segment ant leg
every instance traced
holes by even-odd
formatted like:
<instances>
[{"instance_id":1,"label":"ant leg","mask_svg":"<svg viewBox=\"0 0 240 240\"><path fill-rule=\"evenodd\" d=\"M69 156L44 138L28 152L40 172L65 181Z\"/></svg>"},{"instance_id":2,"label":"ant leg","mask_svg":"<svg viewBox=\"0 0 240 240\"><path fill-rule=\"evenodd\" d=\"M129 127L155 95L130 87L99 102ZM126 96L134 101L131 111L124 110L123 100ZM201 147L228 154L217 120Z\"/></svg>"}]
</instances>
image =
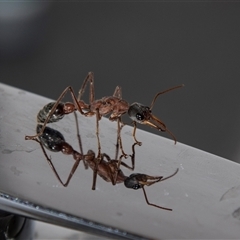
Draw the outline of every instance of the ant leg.
<instances>
[{"instance_id":1,"label":"ant leg","mask_svg":"<svg viewBox=\"0 0 240 240\"><path fill-rule=\"evenodd\" d=\"M114 94L113 92L113 97L118 97L116 98L122 99L122 93L120 85L119 87L118 85L115 89Z\"/></svg>"},{"instance_id":2,"label":"ant leg","mask_svg":"<svg viewBox=\"0 0 240 240\"><path fill-rule=\"evenodd\" d=\"M77 100L78 100L79 102L82 97L86 87L86 86L89 81L90 87L89 103L92 104L92 103L95 99L94 82L94 74L93 72L89 72L85 79L84 80L82 86L79 91Z\"/></svg>"},{"instance_id":3,"label":"ant leg","mask_svg":"<svg viewBox=\"0 0 240 240\"><path fill-rule=\"evenodd\" d=\"M122 158L126 156L122 155L121 155L119 159L120 160L111 160L117 163L117 173L118 173L119 168L120 170L120 165L121 165L133 171L135 167L135 146L139 144L135 143L132 146L132 155L128 155L131 157L131 165L132 165L131 167L125 163L123 161L122 163ZM115 179L114 177L114 182L116 185L117 177L118 175L116 173Z\"/></svg>"},{"instance_id":4,"label":"ant leg","mask_svg":"<svg viewBox=\"0 0 240 240\"><path fill-rule=\"evenodd\" d=\"M99 135L99 119L100 121L99 115L99 111L97 108L96 115L96 133L98 144L98 154L96 160L97 158L96 164L93 171L93 179L92 190L95 190L97 175L98 166L102 159L101 150L100 140Z\"/></svg>"},{"instance_id":5,"label":"ant leg","mask_svg":"<svg viewBox=\"0 0 240 240\"><path fill-rule=\"evenodd\" d=\"M64 104L66 105L64 110L66 111L62 114L68 114L78 110L82 115L87 116L91 115L93 113L90 111L84 113L81 107L81 103L83 108L85 108L86 104L83 102L78 102L73 90L71 86L69 86L63 91L53 106L45 121L41 130L39 133L33 136L25 136L25 140L32 140L38 137L43 134L43 132L46 126L49 122L51 118L56 110L60 102L64 97L69 90L70 93L74 104L70 103Z\"/></svg>"},{"instance_id":6,"label":"ant leg","mask_svg":"<svg viewBox=\"0 0 240 240\"><path fill-rule=\"evenodd\" d=\"M75 162L65 183L64 184L60 177L51 160L51 158L49 158L44 148L42 143L37 139L31 139L39 143L44 154L49 165L57 178L61 184L65 187L67 187L78 166L81 160L81 158L78 158Z\"/></svg>"},{"instance_id":7,"label":"ant leg","mask_svg":"<svg viewBox=\"0 0 240 240\"><path fill-rule=\"evenodd\" d=\"M118 159L119 150L119 146L120 144L120 148L122 152L122 154L126 156L126 155L123 150L121 138L121 131L124 125L124 124L121 119L121 118L120 116L117 120L117 135L116 148L115 155L115 159ZM120 124L121 122L121 126Z\"/></svg>"},{"instance_id":8,"label":"ant leg","mask_svg":"<svg viewBox=\"0 0 240 240\"><path fill-rule=\"evenodd\" d=\"M119 160L117 160L118 162L117 169L120 169L120 165L122 165L131 170L134 170L135 166L135 146L139 144L138 143L134 143L132 146L132 154L128 156L132 157L131 158L131 168L130 166L126 164L121 162L121 160L124 156L125 155L121 155Z\"/></svg>"},{"instance_id":9,"label":"ant leg","mask_svg":"<svg viewBox=\"0 0 240 240\"><path fill-rule=\"evenodd\" d=\"M96 133L98 144L98 153L97 158L99 159L101 155L101 147L99 135L99 122L101 118L100 119L99 109L96 109Z\"/></svg>"},{"instance_id":10,"label":"ant leg","mask_svg":"<svg viewBox=\"0 0 240 240\"><path fill-rule=\"evenodd\" d=\"M118 127L117 134L117 142L116 146L117 146L116 150L115 159L119 158L118 157L118 156L119 146L122 152L122 156L123 154L126 159L127 155L123 150L121 134L121 131L124 125L125 125L122 121L121 117L118 117L117 122L117 129ZM114 94L113 92L113 97L118 97L116 98L122 99L122 91L121 87L117 86L115 89ZM121 123L121 127L120 125Z\"/></svg>"},{"instance_id":11,"label":"ant leg","mask_svg":"<svg viewBox=\"0 0 240 240\"><path fill-rule=\"evenodd\" d=\"M98 171L94 169L93 173L93 177L92 190L95 190L96 186L97 172Z\"/></svg>"},{"instance_id":12,"label":"ant leg","mask_svg":"<svg viewBox=\"0 0 240 240\"><path fill-rule=\"evenodd\" d=\"M151 206L152 206L165 210L172 211L172 209L163 207L160 206L149 202L147 196L144 186L142 187L145 199L147 204Z\"/></svg>"},{"instance_id":13,"label":"ant leg","mask_svg":"<svg viewBox=\"0 0 240 240\"><path fill-rule=\"evenodd\" d=\"M92 190L95 190L96 184L97 174L98 166L102 160L103 156L107 155L106 154L102 155L101 152L101 147L99 135L99 122L100 118L99 109L96 109L96 133L98 144L98 152L96 164L93 171L93 179Z\"/></svg>"},{"instance_id":14,"label":"ant leg","mask_svg":"<svg viewBox=\"0 0 240 240\"><path fill-rule=\"evenodd\" d=\"M65 95L69 89L69 87L67 87L62 93L59 97L57 101L55 103L47 117L40 132L37 134L33 136L25 136L25 140L33 140L37 138L38 136L42 135L46 125L47 124L54 113L54 112L56 109L58 105Z\"/></svg>"},{"instance_id":15,"label":"ant leg","mask_svg":"<svg viewBox=\"0 0 240 240\"><path fill-rule=\"evenodd\" d=\"M142 144L142 142L139 142L136 138L136 123L137 122L133 121L134 129L133 130L133 134L132 134L135 141L135 143L137 143L140 147Z\"/></svg>"},{"instance_id":16,"label":"ant leg","mask_svg":"<svg viewBox=\"0 0 240 240\"><path fill-rule=\"evenodd\" d=\"M128 169L132 170L132 167L131 167L125 163L123 162L121 162L120 165L126 167ZM110 160L113 162L117 164L118 164L119 160ZM120 169L119 168L119 170L120 170Z\"/></svg>"},{"instance_id":17,"label":"ant leg","mask_svg":"<svg viewBox=\"0 0 240 240\"><path fill-rule=\"evenodd\" d=\"M117 159L118 158L119 146L121 150L123 155L126 157L127 155L124 151L123 149L121 137L121 131L124 125L124 123L122 121L121 117L118 117L117 122L118 131L117 132L117 141L116 148L115 159ZM122 91L120 86L117 86L115 89L114 94L113 92L113 97L118 97L116 98L122 99ZM120 125L121 123L121 127Z\"/></svg>"},{"instance_id":18,"label":"ant leg","mask_svg":"<svg viewBox=\"0 0 240 240\"><path fill-rule=\"evenodd\" d=\"M122 164L122 159L123 157L127 158L123 155L121 155L119 159L120 160L112 160L117 162L117 168L115 170L115 175L113 181L113 185L115 185L117 181L118 173L118 172L120 169L120 165L127 165L123 163Z\"/></svg>"},{"instance_id":19,"label":"ant leg","mask_svg":"<svg viewBox=\"0 0 240 240\"><path fill-rule=\"evenodd\" d=\"M115 159L118 159L119 149L119 138L117 134L116 148L115 153Z\"/></svg>"},{"instance_id":20,"label":"ant leg","mask_svg":"<svg viewBox=\"0 0 240 240\"><path fill-rule=\"evenodd\" d=\"M122 121L121 117L118 117L117 122L117 126L118 130L117 131L117 142L116 146L117 146L116 150L115 159L117 159L118 158L119 146L122 152L122 155L124 155L126 159L127 155L125 152L124 152L122 144L121 135L121 131L124 125L124 123ZM122 91L120 86L117 86L115 89L114 94L113 92L113 97L118 97L116 98L122 99Z\"/></svg>"},{"instance_id":21,"label":"ant leg","mask_svg":"<svg viewBox=\"0 0 240 240\"><path fill-rule=\"evenodd\" d=\"M119 169L115 167L117 165L113 165L114 167L114 171L113 173L113 169L108 165L105 166L106 175L110 177L112 184L112 185L116 185L118 175L119 171ZM116 163L116 164L120 161L116 160L112 160L107 154L103 153L101 156L103 157L100 159L104 160L105 157L108 162L108 163L112 165L112 163ZM122 165L124 165L123 163Z\"/></svg>"},{"instance_id":22,"label":"ant leg","mask_svg":"<svg viewBox=\"0 0 240 240\"><path fill-rule=\"evenodd\" d=\"M78 120L76 112L74 112L75 121L76 125L77 133L77 137L79 145L80 152L83 156L83 151L81 138L79 129ZM88 165L87 162L83 157L83 161L85 169L88 169Z\"/></svg>"},{"instance_id":23,"label":"ant leg","mask_svg":"<svg viewBox=\"0 0 240 240\"><path fill-rule=\"evenodd\" d=\"M120 116L117 120L117 130L118 128L117 133L117 137L118 141L117 142L117 146L120 147L122 154L122 156L123 154L126 159L127 155L125 152L124 153L122 142L121 135L121 131L124 126L124 124L121 119L121 118Z\"/></svg>"},{"instance_id":24,"label":"ant leg","mask_svg":"<svg viewBox=\"0 0 240 240\"><path fill-rule=\"evenodd\" d=\"M135 166L135 146L140 144L136 143L134 143L132 146L132 155L130 155L131 157L131 163L132 167L128 169L134 170Z\"/></svg>"},{"instance_id":25,"label":"ant leg","mask_svg":"<svg viewBox=\"0 0 240 240\"><path fill-rule=\"evenodd\" d=\"M95 158L95 166L93 172L93 177L92 190L95 190L96 186L97 175L98 167L98 166L101 162L103 158L103 155L101 155L100 158Z\"/></svg>"},{"instance_id":26,"label":"ant leg","mask_svg":"<svg viewBox=\"0 0 240 240\"><path fill-rule=\"evenodd\" d=\"M106 164L105 171L107 171L106 175L110 177L112 184L112 185L116 185L118 175L120 168L119 170L118 164L121 165L122 165L129 169L133 169L131 167L126 164L122 162L121 163L121 158L124 156L122 155L119 160L112 160L107 154L103 153L101 156L101 160L103 160L105 157L108 162L108 163L112 165L113 166L114 166L113 169L107 165ZM114 163L117 165L113 165L111 164ZM114 173L113 171L114 169ZM120 164L119 163L120 161ZM118 167L115 167L116 166Z\"/></svg>"},{"instance_id":27,"label":"ant leg","mask_svg":"<svg viewBox=\"0 0 240 240\"><path fill-rule=\"evenodd\" d=\"M117 132L117 141L116 146L115 159L118 159L119 147L119 145L122 152L122 154L119 159L120 160L115 160L119 163L117 163L117 167L116 171L115 176L112 183L114 184L112 185L115 185L117 180L118 175L118 171L120 168L121 163L122 159L122 157L127 158L127 155L123 150L122 142L121 137L121 131L124 125L121 120L121 118L120 116L117 120L118 131ZM119 124L121 123L122 125Z\"/></svg>"},{"instance_id":28,"label":"ant leg","mask_svg":"<svg viewBox=\"0 0 240 240\"><path fill-rule=\"evenodd\" d=\"M44 123L43 122L43 126L40 132L37 134L33 136L25 136L25 140L31 140L35 139L41 135L42 135L47 124L50 120L58 106L61 101L64 97L68 91L70 91L73 98L73 94L75 97L72 87L70 87L70 86L66 88L61 94L53 106ZM76 110L74 106L74 110L73 108L68 108L67 113L68 113L72 112ZM83 110L79 111L83 114L85 114L81 111ZM81 110L80 106L79 107Z\"/></svg>"},{"instance_id":29,"label":"ant leg","mask_svg":"<svg viewBox=\"0 0 240 240\"><path fill-rule=\"evenodd\" d=\"M83 154L83 151L81 138L79 128L78 122L78 118L76 112L74 112L75 121L76 125L77 132L78 144L79 142L80 153Z\"/></svg>"}]
</instances>

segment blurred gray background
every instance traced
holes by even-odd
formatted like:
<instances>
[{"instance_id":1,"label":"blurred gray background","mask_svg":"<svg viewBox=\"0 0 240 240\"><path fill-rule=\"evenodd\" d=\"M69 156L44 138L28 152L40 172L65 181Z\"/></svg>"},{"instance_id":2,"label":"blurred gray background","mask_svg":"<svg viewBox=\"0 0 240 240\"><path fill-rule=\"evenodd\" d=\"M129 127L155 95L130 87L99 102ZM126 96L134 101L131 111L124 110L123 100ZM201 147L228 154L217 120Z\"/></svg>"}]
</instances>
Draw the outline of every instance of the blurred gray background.
<instances>
[{"instance_id":1,"label":"blurred gray background","mask_svg":"<svg viewBox=\"0 0 240 240\"><path fill-rule=\"evenodd\" d=\"M92 70L95 74L95 91L97 99L102 97L111 95L118 84L122 87L124 99L131 103L136 101L149 105L156 93L170 87L184 83L185 87L166 94L159 97L154 107L153 111L167 126L174 133L178 141L235 161L240 163L240 130L239 126L240 120L239 106L240 98L239 90L240 86L240 3L220 2L112 2L28 2L22 3L14 2L2 3L0 5L0 81L4 83L54 99L70 84L77 93L87 73ZM158 134L156 130L140 126L145 130ZM85 95L88 102L88 90ZM30 98L26 104L31 104ZM125 122L131 122L126 117ZM164 137L171 137L163 133Z\"/></svg>"}]
</instances>

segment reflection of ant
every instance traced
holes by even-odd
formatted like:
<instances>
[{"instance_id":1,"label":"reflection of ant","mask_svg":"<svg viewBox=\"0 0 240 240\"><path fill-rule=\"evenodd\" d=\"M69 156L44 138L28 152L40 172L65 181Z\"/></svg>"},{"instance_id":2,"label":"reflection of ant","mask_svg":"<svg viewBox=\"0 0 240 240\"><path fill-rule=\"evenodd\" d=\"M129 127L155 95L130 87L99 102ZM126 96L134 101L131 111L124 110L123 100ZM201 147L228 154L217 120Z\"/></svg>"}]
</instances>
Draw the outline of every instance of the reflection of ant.
<instances>
[{"instance_id":1,"label":"reflection of ant","mask_svg":"<svg viewBox=\"0 0 240 240\"><path fill-rule=\"evenodd\" d=\"M109 120L113 121L117 121L118 125L117 135L120 148L125 158L127 155L123 152L122 142L120 134L122 126L124 125L120 117L126 113L127 113L132 120L134 125L133 134L134 139L137 144L141 146L141 142L137 141L135 134L136 134L136 123L145 124L155 128L160 131L165 131L169 133L172 137L176 144L176 139L174 135L169 131L164 123L159 119L151 113L151 111L158 96L165 93L181 87L185 85L176 86L156 94L150 106L151 107L145 106L139 103L134 103L129 106L128 102L122 99L122 95L121 88L117 86L113 94L113 96L105 97L99 100L95 100L94 79L93 72L89 72L82 85L79 91L78 98L74 93L72 87L67 87L61 94L56 102L50 103L43 108L38 114L38 118L43 125L43 127L37 135L33 136L26 136L25 139L33 139L43 134L46 124L50 122L54 122L60 120L65 115L74 112L78 110L82 115L87 116L91 116L96 115L96 134L98 142L98 159L101 154L101 148L99 136L99 122L102 116L110 115ZM90 83L90 96L89 104L86 103L81 99L86 87L88 82ZM62 103L61 101L65 95L69 90L73 101L73 103Z\"/></svg>"},{"instance_id":2,"label":"reflection of ant","mask_svg":"<svg viewBox=\"0 0 240 240\"><path fill-rule=\"evenodd\" d=\"M58 131L53 129L46 126L44 129L43 134L38 137L33 139L39 143L46 158L51 168L55 174L57 178L64 187L67 187L79 164L81 160L85 160L90 167L94 171L93 178L93 184L92 189L95 190L96 181L97 175L103 178L105 181L110 182L114 185L117 183L124 183L125 187L130 188L136 190L141 188L143 191L145 199L147 204L161 209L172 211L172 209L163 207L149 202L147 196L144 186L150 186L158 182L163 181L172 177L178 172L178 169L171 175L167 177L157 176L150 176L145 174L135 173L130 175L129 177L125 176L121 169L118 168L118 160L113 160L105 153L101 154L100 158L96 158L95 153L91 150L88 151L86 155L80 153L73 149L71 145L66 142L63 135ZM72 155L75 162L67 179L67 182L63 183L52 162L50 157L46 154L45 148L53 152L61 152L67 155ZM129 169L133 169L135 160L135 146L137 143L132 144L132 153L131 157L132 167L129 166L123 162L121 162L121 165ZM42 125L37 124L37 133L39 133L42 131ZM122 155L120 158L124 157Z\"/></svg>"}]
</instances>

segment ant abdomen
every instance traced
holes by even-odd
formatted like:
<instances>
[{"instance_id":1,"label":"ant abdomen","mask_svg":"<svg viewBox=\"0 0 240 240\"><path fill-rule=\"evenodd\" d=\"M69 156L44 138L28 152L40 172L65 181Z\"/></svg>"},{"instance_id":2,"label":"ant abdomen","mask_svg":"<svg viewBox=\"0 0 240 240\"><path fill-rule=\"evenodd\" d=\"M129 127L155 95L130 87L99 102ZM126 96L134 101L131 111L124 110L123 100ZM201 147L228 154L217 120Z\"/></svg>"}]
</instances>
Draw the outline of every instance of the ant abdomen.
<instances>
[{"instance_id":1,"label":"ant abdomen","mask_svg":"<svg viewBox=\"0 0 240 240\"><path fill-rule=\"evenodd\" d=\"M44 129L43 134L38 137L41 142L45 148L46 147L49 150L54 152L58 152L62 150L62 145L65 141L64 137L60 132L56 130L46 126ZM40 132L42 128L42 125L38 124L36 130L37 133L41 133Z\"/></svg>"},{"instance_id":2,"label":"ant abdomen","mask_svg":"<svg viewBox=\"0 0 240 240\"><path fill-rule=\"evenodd\" d=\"M44 108L40 110L37 116L37 119L38 123L45 123L46 120L48 116L51 111L51 110L54 106L56 102L51 102L49 103L43 107ZM49 123L57 122L63 118L65 113L64 108L64 104L60 102L56 108L56 109L50 118L48 122Z\"/></svg>"}]
</instances>

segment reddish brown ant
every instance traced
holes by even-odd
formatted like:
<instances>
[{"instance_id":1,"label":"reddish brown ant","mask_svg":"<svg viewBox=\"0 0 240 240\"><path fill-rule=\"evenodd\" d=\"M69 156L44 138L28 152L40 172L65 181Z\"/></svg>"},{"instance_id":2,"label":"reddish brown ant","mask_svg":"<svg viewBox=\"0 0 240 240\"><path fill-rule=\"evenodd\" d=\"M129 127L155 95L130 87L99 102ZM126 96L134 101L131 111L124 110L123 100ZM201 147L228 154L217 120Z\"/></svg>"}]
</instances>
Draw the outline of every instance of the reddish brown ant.
<instances>
[{"instance_id":1,"label":"reddish brown ant","mask_svg":"<svg viewBox=\"0 0 240 240\"><path fill-rule=\"evenodd\" d=\"M133 120L134 127L133 132L133 136L135 141L138 145L142 145L136 138L136 123L146 124L159 130L168 132L172 137L176 143L176 139L174 135L169 131L164 123L159 119L151 113L151 111L158 96L165 93L178 88L182 87L183 85L176 86L156 94L152 102L150 107L145 106L139 103L134 103L129 106L128 102L122 99L122 95L121 88L117 86L113 94L113 96L105 97L99 100L95 100L94 80L94 76L93 72L89 72L82 85L79 91L78 98L75 95L71 85L64 90L55 103L50 103L50 107L45 106L43 109L43 114L41 114L41 121L40 121L43 125L42 129L37 135L25 137L26 140L30 139L34 139L42 134L47 123L60 120L65 115L74 112L78 110L82 115L87 116L91 116L96 115L96 134L98 142L98 153L97 157L99 158L101 154L101 148L99 136L99 122L102 116L110 115L109 120L113 121L117 121L118 125L117 131L118 141L122 153L126 158L127 154L123 151L121 136L120 134L122 126L124 125L121 119L121 116L128 112L129 117ZM88 82L90 83L90 97L89 104L86 103L81 99L85 89ZM61 101L65 95L69 90L73 101L73 103L62 103Z\"/></svg>"},{"instance_id":2,"label":"reddish brown ant","mask_svg":"<svg viewBox=\"0 0 240 240\"><path fill-rule=\"evenodd\" d=\"M67 187L79 164L81 160L85 160L93 171L93 183L92 190L96 190L95 189L97 174L107 182L110 182L114 185L118 183L124 183L125 187L130 188L136 190L141 188L143 191L146 203L151 206L170 211L173 209L163 207L149 202L148 198L146 193L145 186L150 186L158 182L161 182L170 178L177 174L178 169L172 174L164 178L163 176L150 176L145 174L135 173L130 175L129 177L125 176L121 169L118 168L119 160L113 160L105 153L101 154L100 158L96 158L95 153L91 150L88 151L86 155L78 152L71 147L71 145L66 142L62 134L58 131L53 129L46 126L44 129L43 134L38 137L33 139L39 143L46 158L48 163L59 181L64 187ZM72 155L75 161L70 173L65 183L62 181L53 164L50 157L49 158L44 148L46 148L51 151L56 152L61 152L67 155ZM135 146L137 143L132 144L132 155L130 155L132 164L132 168L125 163L121 161L121 165L127 168L132 169L134 168L135 156ZM37 133L41 132L43 126L38 124L37 127ZM124 157L122 155L120 158Z\"/></svg>"}]
</instances>

